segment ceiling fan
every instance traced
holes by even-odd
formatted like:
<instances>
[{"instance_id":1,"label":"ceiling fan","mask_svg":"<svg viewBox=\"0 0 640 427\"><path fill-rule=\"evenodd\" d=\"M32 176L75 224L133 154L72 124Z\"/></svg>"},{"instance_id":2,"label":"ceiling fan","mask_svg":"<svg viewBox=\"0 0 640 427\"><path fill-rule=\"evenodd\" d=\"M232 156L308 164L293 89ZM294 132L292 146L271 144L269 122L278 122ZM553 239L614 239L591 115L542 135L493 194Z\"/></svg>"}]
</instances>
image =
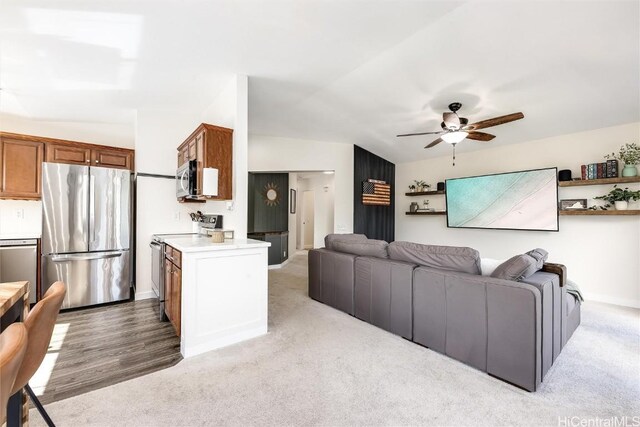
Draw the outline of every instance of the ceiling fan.
<instances>
[{"instance_id":1,"label":"ceiling fan","mask_svg":"<svg viewBox=\"0 0 640 427\"><path fill-rule=\"evenodd\" d=\"M430 148L438 144L443 141L453 145L453 146L465 139L469 139L482 142L488 142L495 138L494 135L483 132L478 132L477 130L491 127L507 123L524 118L523 112L515 113L484 120L472 124L468 124L468 119L463 117L459 117L457 112L462 106L460 102L455 102L448 105L450 112L444 112L441 124L442 131L404 134L397 135L397 137L415 136L422 135L441 135L436 139L424 148Z\"/></svg>"}]
</instances>

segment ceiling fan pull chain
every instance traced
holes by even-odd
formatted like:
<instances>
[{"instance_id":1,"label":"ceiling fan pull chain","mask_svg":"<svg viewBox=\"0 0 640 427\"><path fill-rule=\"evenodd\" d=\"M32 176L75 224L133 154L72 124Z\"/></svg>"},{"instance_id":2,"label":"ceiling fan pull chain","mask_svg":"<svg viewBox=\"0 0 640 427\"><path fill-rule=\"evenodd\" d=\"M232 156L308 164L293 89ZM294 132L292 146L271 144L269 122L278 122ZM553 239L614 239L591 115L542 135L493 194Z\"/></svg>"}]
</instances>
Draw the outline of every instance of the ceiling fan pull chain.
<instances>
[{"instance_id":1,"label":"ceiling fan pull chain","mask_svg":"<svg viewBox=\"0 0 640 427\"><path fill-rule=\"evenodd\" d=\"M453 166L455 166L455 152L456 144L452 144L453 148Z\"/></svg>"}]
</instances>

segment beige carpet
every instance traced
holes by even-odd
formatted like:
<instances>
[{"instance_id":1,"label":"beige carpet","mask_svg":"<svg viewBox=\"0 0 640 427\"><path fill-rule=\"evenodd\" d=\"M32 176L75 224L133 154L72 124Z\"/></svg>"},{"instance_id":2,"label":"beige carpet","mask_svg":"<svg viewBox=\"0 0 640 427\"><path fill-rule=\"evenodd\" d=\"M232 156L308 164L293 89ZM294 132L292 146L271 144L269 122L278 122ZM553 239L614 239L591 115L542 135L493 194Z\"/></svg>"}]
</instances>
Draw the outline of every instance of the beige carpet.
<instances>
[{"instance_id":1,"label":"beige carpet","mask_svg":"<svg viewBox=\"0 0 640 427\"><path fill-rule=\"evenodd\" d=\"M446 357L374 327L308 298L306 292L306 255L297 255L284 269L270 271L269 335L183 361L170 368L102 389L47 405L47 409L58 426L86 426L304 425L558 425L558 417L604 418L640 415L640 311L593 303L583 305L583 322L547 376L540 391L528 393ZM44 425L41 419L33 409L30 414L33 426Z\"/></svg>"}]
</instances>

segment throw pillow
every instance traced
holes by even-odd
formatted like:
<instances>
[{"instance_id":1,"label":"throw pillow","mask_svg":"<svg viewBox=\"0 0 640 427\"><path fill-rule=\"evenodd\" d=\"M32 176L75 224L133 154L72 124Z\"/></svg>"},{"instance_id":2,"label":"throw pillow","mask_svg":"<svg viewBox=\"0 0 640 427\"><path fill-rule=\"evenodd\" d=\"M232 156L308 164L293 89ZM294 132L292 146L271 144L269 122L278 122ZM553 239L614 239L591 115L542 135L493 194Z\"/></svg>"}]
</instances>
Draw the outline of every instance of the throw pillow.
<instances>
[{"instance_id":1,"label":"throw pillow","mask_svg":"<svg viewBox=\"0 0 640 427\"><path fill-rule=\"evenodd\" d=\"M505 261L504 259L502 260L487 258L481 258L480 262L481 266L481 274L484 276L490 276L495 270L495 269Z\"/></svg>"},{"instance_id":2,"label":"throw pillow","mask_svg":"<svg viewBox=\"0 0 640 427\"><path fill-rule=\"evenodd\" d=\"M496 278L514 281L519 281L527 276L526 275L530 269L535 268L536 261L532 256L525 254L517 255L509 259L497 267L490 276Z\"/></svg>"}]
</instances>

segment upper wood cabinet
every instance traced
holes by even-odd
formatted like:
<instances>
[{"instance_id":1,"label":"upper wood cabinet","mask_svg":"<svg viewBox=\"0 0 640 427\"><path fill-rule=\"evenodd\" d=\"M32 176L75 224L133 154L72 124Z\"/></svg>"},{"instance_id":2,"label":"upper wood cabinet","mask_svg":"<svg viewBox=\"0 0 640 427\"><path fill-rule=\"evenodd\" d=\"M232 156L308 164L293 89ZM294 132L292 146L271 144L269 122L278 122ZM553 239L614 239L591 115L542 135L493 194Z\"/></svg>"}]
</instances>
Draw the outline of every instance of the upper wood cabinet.
<instances>
[{"instance_id":1,"label":"upper wood cabinet","mask_svg":"<svg viewBox=\"0 0 640 427\"><path fill-rule=\"evenodd\" d=\"M44 144L41 142L16 138L9 134L4 133L0 133L0 153L1 157L0 172L0 198L13 199L39 199L41 191L41 183L42 165L44 149Z\"/></svg>"},{"instance_id":2,"label":"upper wood cabinet","mask_svg":"<svg viewBox=\"0 0 640 427\"><path fill-rule=\"evenodd\" d=\"M62 163L82 165L89 165L91 162L91 149L80 146L64 145L53 143L48 143L46 147L46 162Z\"/></svg>"},{"instance_id":3,"label":"upper wood cabinet","mask_svg":"<svg viewBox=\"0 0 640 427\"><path fill-rule=\"evenodd\" d=\"M178 147L178 167L190 160L196 160L197 170L197 181L198 193L201 194L202 188L202 182L203 168L214 168L218 169L218 197L208 197L207 195L206 199L218 200L230 200L234 197L232 196L233 160L233 130L231 129L203 123Z\"/></svg>"},{"instance_id":4,"label":"upper wood cabinet","mask_svg":"<svg viewBox=\"0 0 640 427\"><path fill-rule=\"evenodd\" d=\"M36 136L0 132L0 199L40 199L42 165L43 161L49 162L102 167L117 168L134 170L134 150L90 144Z\"/></svg>"},{"instance_id":5,"label":"upper wood cabinet","mask_svg":"<svg viewBox=\"0 0 640 427\"><path fill-rule=\"evenodd\" d=\"M122 150L107 148L99 148L91 150L91 162L92 166L98 166L114 168L129 169L133 169L133 152L130 150Z\"/></svg>"}]
</instances>

